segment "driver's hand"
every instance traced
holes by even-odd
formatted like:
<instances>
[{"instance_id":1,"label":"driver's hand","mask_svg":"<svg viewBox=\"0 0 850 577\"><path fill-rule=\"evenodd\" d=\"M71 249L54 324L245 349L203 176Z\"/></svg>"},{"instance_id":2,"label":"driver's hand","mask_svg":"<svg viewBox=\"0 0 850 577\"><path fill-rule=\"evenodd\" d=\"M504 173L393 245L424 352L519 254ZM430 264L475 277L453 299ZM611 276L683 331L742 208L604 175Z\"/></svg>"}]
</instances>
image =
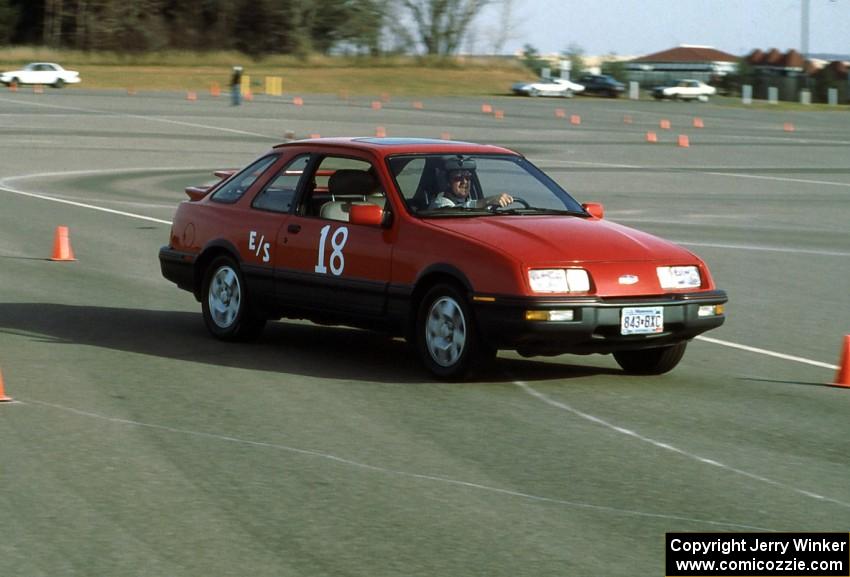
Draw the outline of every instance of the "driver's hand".
<instances>
[{"instance_id":1,"label":"driver's hand","mask_svg":"<svg viewBox=\"0 0 850 577\"><path fill-rule=\"evenodd\" d=\"M493 205L497 205L501 207L505 207L511 204L514 200L512 196L506 193L501 193L501 194L493 198L489 204Z\"/></svg>"}]
</instances>

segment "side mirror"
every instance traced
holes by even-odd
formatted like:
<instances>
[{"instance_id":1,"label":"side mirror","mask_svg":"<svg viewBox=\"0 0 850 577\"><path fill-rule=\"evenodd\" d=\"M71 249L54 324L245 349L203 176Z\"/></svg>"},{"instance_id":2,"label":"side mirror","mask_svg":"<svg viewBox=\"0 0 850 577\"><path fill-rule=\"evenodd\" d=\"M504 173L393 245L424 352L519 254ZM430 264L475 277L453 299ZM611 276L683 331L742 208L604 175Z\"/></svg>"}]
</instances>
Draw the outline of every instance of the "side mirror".
<instances>
[{"instance_id":1,"label":"side mirror","mask_svg":"<svg viewBox=\"0 0 850 577\"><path fill-rule=\"evenodd\" d=\"M591 202L582 204L582 208L584 208L593 218L602 219L604 215L604 207L602 203Z\"/></svg>"},{"instance_id":2,"label":"side mirror","mask_svg":"<svg viewBox=\"0 0 850 577\"><path fill-rule=\"evenodd\" d=\"M350 207L349 214L349 222L353 224L363 225L378 226L382 225L384 218L384 210L379 206L368 202L363 204L354 204Z\"/></svg>"}]
</instances>

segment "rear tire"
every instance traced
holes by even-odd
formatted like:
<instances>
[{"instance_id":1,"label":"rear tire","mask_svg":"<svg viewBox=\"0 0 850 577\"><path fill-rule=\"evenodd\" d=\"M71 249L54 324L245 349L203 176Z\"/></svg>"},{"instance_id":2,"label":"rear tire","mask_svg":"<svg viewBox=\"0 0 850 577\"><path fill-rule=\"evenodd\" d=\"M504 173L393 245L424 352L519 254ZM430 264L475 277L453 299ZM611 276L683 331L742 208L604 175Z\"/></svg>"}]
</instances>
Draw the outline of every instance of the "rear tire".
<instances>
[{"instance_id":1,"label":"rear tire","mask_svg":"<svg viewBox=\"0 0 850 577\"><path fill-rule=\"evenodd\" d=\"M228 256L221 256L214 259L206 270L203 283L202 296L202 308L204 321L211 334L217 338L227 341L244 341L251 340L259 336L264 327L266 319L255 312L248 298L242 273L234 259Z\"/></svg>"},{"instance_id":2,"label":"rear tire","mask_svg":"<svg viewBox=\"0 0 850 577\"><path fill-rule=\"evenodd\" d=\"M688 342L682 342L671 346L639 350L619 351L613 353L614 358L626 373L642 375L659 375L670 371L677 365L684 355Z\"/></svg>"}]
</instances>

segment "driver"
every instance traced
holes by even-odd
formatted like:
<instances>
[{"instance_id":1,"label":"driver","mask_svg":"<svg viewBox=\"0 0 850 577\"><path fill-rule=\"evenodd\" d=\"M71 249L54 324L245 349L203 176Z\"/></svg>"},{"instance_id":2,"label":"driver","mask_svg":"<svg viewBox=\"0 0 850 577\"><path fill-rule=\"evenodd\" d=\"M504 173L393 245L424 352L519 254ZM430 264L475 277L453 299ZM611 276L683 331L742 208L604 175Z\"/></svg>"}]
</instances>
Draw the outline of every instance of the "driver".
<instances>
[{"instance_id":1,"label":"driver","mask_svg":"<svg viewBox=\"0 0 850 577\"><path fill-rule=\"evenodd\" d=\"M488 206L506 207L513 202L513 197L506 193L497 194L489 197L478 199L472 197L471 193L475 167L475 163L473 159L451 158L444 163L448 182L446 190L437 194L429 206L429 209L458 206L473 208L484 208Z\"/></svg>"}]
</instances>

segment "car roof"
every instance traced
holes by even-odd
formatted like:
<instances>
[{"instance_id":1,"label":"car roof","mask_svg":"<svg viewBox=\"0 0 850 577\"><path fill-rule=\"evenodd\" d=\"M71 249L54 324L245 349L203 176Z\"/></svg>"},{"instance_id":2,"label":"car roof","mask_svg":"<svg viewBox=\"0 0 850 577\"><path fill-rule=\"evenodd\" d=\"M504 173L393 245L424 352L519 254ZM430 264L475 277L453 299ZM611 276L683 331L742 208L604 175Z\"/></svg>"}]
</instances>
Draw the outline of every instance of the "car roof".
<instances>
[{"instance_id":1,"label":"car roof","mask_svg":"<svg viewBox=\"0 0 850 577\"><path fill-rule=\"evenodd\" d=\"M374 155L384 157L402 154L415 153L425 153L448 154L454 153L471 154L505 154L522 156L515 151L498 146L458 141L435 139L395 137L336 137L332 138L320 138L299 140L275 145L274 149L279 150L291 147L309 147L318 150L338 151L342 149L355 149L372 152Z\"/></svg>"}]
</instances>

